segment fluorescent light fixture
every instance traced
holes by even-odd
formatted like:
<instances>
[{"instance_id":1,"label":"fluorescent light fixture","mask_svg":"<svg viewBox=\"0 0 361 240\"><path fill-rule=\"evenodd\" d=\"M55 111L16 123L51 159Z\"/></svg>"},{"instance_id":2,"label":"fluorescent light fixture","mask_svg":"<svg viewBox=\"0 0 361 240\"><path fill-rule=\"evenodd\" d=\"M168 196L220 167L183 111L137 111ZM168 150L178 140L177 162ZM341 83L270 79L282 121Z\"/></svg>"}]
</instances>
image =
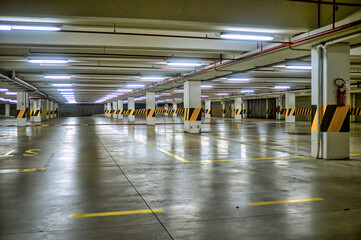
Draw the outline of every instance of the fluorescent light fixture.
<instances>
[{"instance_id":1,"label":"fluorescent light fixture","mask_svg":"<svg viewBox=\"0 0 361 240\"><path fill-rule=\"evenodd\" d=\"M116 91L123 92L130 92L134 90L129 89L119 89Z\"/></svg>"},{"instance_id":2,"label":"fluorescent light fixture","mask_svg":"<svg viewBox=\"0 0 361 240\"><path fill-rule=\"evenodd\" d=\"M52 86L57 87L70 87L73 85L70 83L53 83Z\"/></svg>"},{"instance_id":3,"label":"fluorescent light fixture","mask_svg":"<svg viewBox=\"0 0 361 240\"><path fill-rule=\"evenodd\" d=\"M24 30L41 31L58 31L62 29L60 27L52 26L38 26L22 25L15 25L10 27L12 28L10 29L17 30Z\"/></svg>"},{"instance_id":4,"label":"fluorescent light fixture","mask_svg":"<svg viewBox=\"0 0 361 240\"><path fill-rule=\"evenodd\" d=\"M155 95L156 98L160 96L161 95Z\"/></svg>"},{"instance_id":5,"label":"fluorescent light fixture","mask_svg":"<svg viewBox=\"0 0 361 240\"><path fill-rule=\"evenodd\" d=\"M227 78L228 81L245 81L243 82L247 81L251 81L250 80L249 78L239 78L233 77L235 78Z\"/></svg>"},{"instance_id":6,"label":"fluorescent light fixture","mask_svg":"<svg viewBox=\"0 0 361 240\"><path fill-rule=\"evenodd\" d=\"M71 92L74 90L72 89L58 89L58 91L65 92Z\"/></svg>"},{"instance_id":7,"label":"fluorescent light fixture","mask_svg":"<svg viewBox=\"0 0 361 240\"><path fill-rule=\"evenodd\" d=\"M128 84L125 86L130 87L131 87L134 88L132 87L136 88L141 87L145 87L145 85L143 84Z\"/></svg>"},{"instance_id":8,"label":"fluorescent light fixture","mask_svg":"<svg viewBox=\"0 0 361 240\"><path fill-rule=\"evenodd\" d=\"M199 62L180 62L174 61L170 61L166 63L168 64L166 65L173 66L190 66L188 67L196 66L200 66L203 64Z\"/></svg>"},{"instance_id":9,"label":"fluorescent light fixture","mask_svg":"<svg viewBox=\"0 0 361 240\"><path fill-rule=\"evenodd\" d=\"M0 88L0 92L5 92L9 90L6 88Z\"/></svg>"},{"instance_id":10,"label":"fluorescent light fixture","mask_svg":"<svg viewBox=\"0 0 361 240\"><path fill-rule=\"evenodd\" d=\"M72 77L69 75L45 75L44 78L51 79L69 79Z\"/></svg>"},{"instance_id":11,"label":"fluorescent light fixture","mask_svg":"<svg viewBox=\"0 0 361 240\"><path fill-rule=\"evenodd\" d=\"M217 93L217 95L221 96L225 96L229 94L227 93Z\"/></svg>"},{"instance_id":12,"label":"fluorescent light fixture","mask_svg":"<svg viewBox=\"0 0 361 240\"><path fill-rule=\"evenodd\" d=\"M17 92L7 92L4 94L9 95L17 95Z\"/></svg>"},{"instance_id":13,"label":"fluorescent light fixture","mask_svg":"<svg viewBox=\"0 0 361 240\"><path fill-rule=\"evenodd\" d=\"M9 25L0 25L0 30L3 30L7 31L11 30L11 26Z\"/></svg>"},{"instance_id":14,"label":"fluorescent light fixture","mask_svg":"<svg viewBox=\"0 0 361 240\"><path fill-rule=\"evenodd\" d=\"M257 28L243 27L231 27L226 29L228 30L226 31L233 31L244 32L261 33L278 33L281 31L274 29Z\"/></svg>"},{"instance_id":15,"label":"fluorescent light fixture","mask_svg":"<svg viewBox=\"0 0 361 240\"><path fill-rule=\"evenodd\" d=\"M274 86L274 89L288 89L291 87L289 86Z\"/></svg>"},{"instance_id":16,"label":"fluorescent light fixture","mask_svg":"<svg viewBox=\"0 0 361 240\"><path fill-rule=\"evenodd\" d=\"M206 98L210 97L207 95L201 95L201 97Z\"/></svg>"},{"instance_id":17,"label":"fluorescent light fixture","mask_svg":"<svg viewBox=\"0 0 361 240\"><path fill-rule=\"evenodd\" d=\"M177 98L172 99L175 101L182 101L184 99Z\"/></svg>"},{"instance_id":18,"label":"fluorescent light fixture","mask_svg":"<svg viewBox=\"0 0 361 240\"><path fill-rule=\"evenodd\" d=\"M254 93L254 90L241 90L241 93Z\"/></svg>"},{"instance_id":19,"label":"fluorescent light fixture","mask_svg":"<svg viewBox=\"0 0 361 240\"><path fill-rule=\"evenodd\" d=\"M173 99L166 99L163 101L173 101Z\"/></svg>"},{"instance_id":20,"label":"fluorescent light fixture","mask_svg":"<svg viewBox=\"0 0 361 240\"><path fill-rule=\"evenodd\" d=\"M29 63L33 63L48 64L53 64L64 63L68 63L68 60L57 60L53 59L55 60L47 59L32 59L28 60Z\"/></svg>"},{"instance_id":21,"label":"fluorescent light fixture","mask_svg":"<svg viewBox=\"0 0 361 240\"><path fill-rule=\"evenodd\" d=\"M144 80L164 80L165 78L166 77L156 76L144 76L139 79Z\"/></svg>"},{"instance_id":22,"label":"fluorescent light fixture","mask_svg":"<svg viewBox=\"0 0 361 240\"><path fill-rule=\"evenodd\" d=\"M201 88L212 88L214 86L210 85L201 85Z\"/></svg>"},{"instance_id":23,"label":"fluorescent light fixture","mask_svg":"<svg viewBox=\"0 0 361 240\"><path fill-rule=\"evenodd\" d=\"M177 90L173 90L173 92L184 92L184 90L182 89L175 89Z\"/></svg>"},{"instance_id":24,"label":"fluorescent light fixture","mask_svg":"<svg viewBox=\"0 0 361 240\"><path fill-rule=\"evenodd\" d=\"M230 33L223 33L222 35L221 33L221 38L235 40L251 40L266 41L270 41L274 39L274 37L269 35L264 35L248 34Z\"/></svg>"},{"instance_id":25,"label":"fluorescent light fixture","mask_svg":"<svg viewBox=\"0 0 361 240\"><path fill-rule=\"evenodd\" d=\"M312 68L312 66L306 65L288 65L287 64L286 69L290 69L303 70L311 70Z\"/></svg>"},{"instance_id":26,"label":"fluorescent light fixture","mask_svg":"<svg viewBox=\"0 0 361 240\"><path fill-rule=\"evenodd\" d=\"M173 94L169 93L160 93L160 95L165 96L169 96Z\"/></svg>"}]
</instances>

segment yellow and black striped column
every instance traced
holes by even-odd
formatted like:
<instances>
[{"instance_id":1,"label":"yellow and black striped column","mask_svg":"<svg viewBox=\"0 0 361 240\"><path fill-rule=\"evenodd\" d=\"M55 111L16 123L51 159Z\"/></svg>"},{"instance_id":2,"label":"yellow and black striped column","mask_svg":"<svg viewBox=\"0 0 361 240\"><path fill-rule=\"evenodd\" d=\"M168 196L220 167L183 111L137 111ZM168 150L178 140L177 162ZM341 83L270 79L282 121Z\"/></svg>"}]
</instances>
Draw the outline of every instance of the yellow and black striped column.
<instances>
[{"instance_id":1,"label":"yellow and black striped column","mask_svg":"<svg viewBox=\"0 0 361 240\"><path fill-rule=\"evenodd\" d=\"M28 104L28 93L26 92L18 91L17 94L17 126L26 126L27 124L27 114L28 108L27 110Z\"/></svg>"},{"instance_id":2,"label":"yellow and black striped column","mask_svg":"<svg viewBox=\"0 0 361 240\"><path fill-rule=\"evenodd\" d=\"M135 101L133 97L128 97L128 103L127 101L128 107L128 121L130 122L134 122L135 120Z\"/></svg>"},{"instance_id":3,"label":"yellow and black striped column","mask_svg":"<svg viewBox=\"0 0 361 240\"><path fill-rule=\"evenodd\" d=\"M146 124L149 125L155 125L156 121L155 110L155 92L146 92Z\"/></svg>"},{"instance_id":4,"label":"yellow and black striped column","mask_svg":"<svg viewBox=\"0 0 361 240\"><path fill-rule=\"evenodd\" d=\"M185 81L184 86L184 131L190 133L199 133L201 130L202 104L201 106L201 82L199 81Z\"/></svg>"}]
</instances>

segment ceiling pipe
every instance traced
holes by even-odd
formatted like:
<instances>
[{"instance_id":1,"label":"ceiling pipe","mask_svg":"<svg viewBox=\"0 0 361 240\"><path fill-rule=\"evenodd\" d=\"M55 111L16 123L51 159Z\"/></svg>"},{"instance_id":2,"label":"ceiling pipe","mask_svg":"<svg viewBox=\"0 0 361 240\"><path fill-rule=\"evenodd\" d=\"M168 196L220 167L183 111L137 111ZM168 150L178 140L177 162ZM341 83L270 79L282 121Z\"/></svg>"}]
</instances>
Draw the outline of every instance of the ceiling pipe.
<instances>
[{"instance_id":1,"label":"ceiling pipe","mask_svg":"<svg viewBox=\"0 0 361 240\"><path fill-rule=\"evenodd\" d=\"M58 102L56 103L61 103L61 101L51 96L41 92L37 90L37 88L30 84L22 80L15 76L15 71L12 72L12 76L11 78L5 75L0 73L0 77L12 82L35 93L40 95L46 98L51 99L54 101Z\"/></svg>"}]
</instances>

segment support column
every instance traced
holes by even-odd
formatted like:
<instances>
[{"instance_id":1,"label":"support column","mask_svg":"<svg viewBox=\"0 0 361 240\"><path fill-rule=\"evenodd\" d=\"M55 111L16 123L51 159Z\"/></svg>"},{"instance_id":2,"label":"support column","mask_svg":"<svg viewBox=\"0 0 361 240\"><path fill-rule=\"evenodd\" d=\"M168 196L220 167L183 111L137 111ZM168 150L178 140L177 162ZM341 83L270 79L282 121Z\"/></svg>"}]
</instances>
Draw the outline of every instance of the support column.
<instances>
[{"instance_id":1,"label":"support column","mask_svg":"<svg viewBox=\"0 0 361 240\"><path fill-rule=\"evenodd\" d=\"M285 93L285 106L287 110L286 111L285 122L288 123L294 123L295 121L295 114L294 116L295 108L295 93Z\"/></svg>"},{"instance_id":2,"label":"support column","mask_svg":"<svg viewBox=\"0 0 361 240\"><path fill-rule=\"evenodd\" d=\"M173 117L177 117L177 112L176 114L177 108L177 103L173 103L173 111L174 109Z\"/></svg>"},{"instance_id":3,"label":"support column","mask_svg":"<svg viewBox=\"0 0 361 240\"><path fill-rule=\"evenodd\" d=\"M5 117L10 117L10 104L5 104Z\"/></svg>"},{"instance_id":4,"label":"support column","mask_svg":"<svg viewBox=\"0 0 361 240\"><path fill-rule=\"evenodd\" d=\"M133 122L135 121L135 114L134 116L135 110L135 102L133 97L129 97L128 100L128 109L129 113L128 117L128 121Z\"/></svg>"},{"instance_id":5,"label":"support column","mask_svg":"<svg viewBox=\"0 0 361 240\"><path fill-rule=\"evenodd\" d=\"M112 109L111 102L108 102L107 105L107 112L106 117L111 117L111 113Z\"/></svg>"},{"instance_id":6,"label":"support column","mask_svg":"<svg viewBox=\"0 0 361 240\"><path fill-rule=\"evenodd\" d=\"M222 116L224 119L225 115L225 105L226 107L225 101L221 101L222 111Z\"/></svg>"},{"instance_id":7,"label":"support column","mask_svg":"<svg viewBox=\"0 0 361 240\"><path fill-rule=\"evenodd\" d=\"M349 44L339 43L320 48L314 47L311 52L312 72L311 99L312 107L311 140L311 153L312 157L327 159L348 159L350 152L350 62L350 48ZM337 79L342 79L339 83L343 80L345 84L346 92L346 100L345 105L337 103L337 87L334 82Z\"/></svg>"},{"instance_id":8,"label":"support column","mask_svg":"<svg viewBox=\"0 0 361 240\"><path fill-rule=\"evenodd\" d=\"M123 100L119 100L117 101L118 115L118 119L123 119Z\"/></svg>"},{"instance_id":9,"label":"support column","mask_svg":"<svg viewBox=\"0 0 361 240\"><path fill-rule=\"evenodd\" d=\"M246 119L249 113L248 110L249 112L248 108L248 104L246 100L244 103L243 101L243 117L242 115L243 119Z\"/></svg>"},{"instance_id":10,"label":"support column","mask_svg":"<svg viewBox=\"0 0 361 240\"><path fill-rule=\"evenodd\" d=\"M235 105L234 116L235 121L240 121L242 119L243 107L242 109L243 102L242 98L235 98L235 103L234 101Z\"/></svg>"},{"instance_id":11,"label":"support column","mask_svg":"<svg viewBox=\"0 0 361 240\"><path fill-rule=\"evenodd\" d=\"M59 117L60 116L59 111L59 104L57 103L55 103L55 117Z\"/></svg>"},{"instance_id":12,"label":"support column","mask_svg":"<svg viewBox=\"0 0 361 240\"><path fill-rule=\"evenodd\" d=\"M55 114L54 113L54 102L52 101L50 101L50 118L53 119Z\"/></svg>"},{"instance_id":13,"label":"support column","mask_svg":"<svg viewBox=\"0 0 361 240\"><path fill-rule=\"evenodd\" d=\"M155 125L156 120L155 115L155 92L146 92L146 107L147 111L146 116L146 124L149 125Z\"/></svg>"},{"instance_id":14,"label":"support column","mask_svg":"<svg viewBox=\"0 0 361 240\"><path fill-rule=\"evenodd\" d=\"M28 97L28 93L26 92L17 91L17 126L26 126L27 124L27 115Z\"/></svg>"},{"instance_id":15,"label":"support column","mask_svg":"<svg viewBox=\"0 0 361 240\"><path fill-rule=\"evenodd\" d=\"M46 106L46 119L48 120L50 117L50 102L47 98L47 100L45 100Z\"/></svg>"},{"instance_id":16,"label":"support column","mask_svg":"<svg viewBox=\"0 0 361 240\"><path fill-rule=\"evenodd\" d=\"M34 122L42 122L43 109L42 106L42 99L34 99Z\"/></svg>"},{"instance_id":17,"label":"support column","mask_svg":"<svg viewBox=\"0 0 361 240\"><path fill-rule=\"evenodd\" d=\"M168 104L164 104L164 110L167 110L165 111L169 110L169 105ZM166 118L168 115L167 111L165 114Z\"/></svg>"},{"instance_id":18,"label":"support column","mask_svg":"<svg viewBox=\"0 0 361 240\"><path fill-rule=\"evenodd\" d=\"M113 101L112 106L112 115L111 113L112 118L116 118L117 120L118 116L117 114L118 112L118 105L117 107L118 103L117 101Z\"/></svg>"},{"instance_id":19,"label":"support column","mask_svg":"<svg viewBox=\"0 0 361 240\"><path fill-rule=\"evenodd\" d=\"M265 106L266 110L266 119L270 118L269 117L269 99L266 99L266 108Z\"/></svg>"},{"instance_id":20,"label":"support column","mask_svg":"<svg viewBox=\"0 0 361 240\"><path fill-rule=\"evenodd\" d=\"M211 100L205 100L205 119L210 119L211 117Z\"/></svg>"},{"instance_id":21,"label":"support column","mask_svg":"<svg viewBox=\"0 0 361 240\"><path fill-rule=\"evenodd\" d=\"M349 104L351 104L350 108L353 109L351 108L356 108L356 94L350 94L351 103ZM350 118L351 118L351 122L355 122L356 120L356 115L351 115Z\"/></svg>"},{"instance_id":22,"label":"support column","mask_svg":"<svg viewBox=\"0 0 361 240\"><path fill-rule=\"evenodd\" d=\"M276 106L281 110L285 109L284 108L284 104L283 103L284 99L283 97L280 97L276 98ZM276 119L279 120L283 120L285 115L284 114L280 114L280 112L277 112L276 115Z\"/></svg>"},{"instance_id":23,"label":"support column","mask_svg":"<svg viewBox=\"0 0 361 240\"><path fill-rule=\"evenodd\" d=\"M199 81L186 81L184 84L184 106L185 110L184 117L184 130L185 132L194 133L199 133L201 130L201 118L202 114L201 109L201 86L200 88L201 82Z\"/></svg>"},{"instance_id":24,"label":"support column","mask_svg":"<svg viewBox=\"0 0 361 240\"><path fill-rule=\"evenodd\" d=\"M29 105L30 119L31 122L34 122L34 99L29 99Z\"/></svg>"}]
</instances>

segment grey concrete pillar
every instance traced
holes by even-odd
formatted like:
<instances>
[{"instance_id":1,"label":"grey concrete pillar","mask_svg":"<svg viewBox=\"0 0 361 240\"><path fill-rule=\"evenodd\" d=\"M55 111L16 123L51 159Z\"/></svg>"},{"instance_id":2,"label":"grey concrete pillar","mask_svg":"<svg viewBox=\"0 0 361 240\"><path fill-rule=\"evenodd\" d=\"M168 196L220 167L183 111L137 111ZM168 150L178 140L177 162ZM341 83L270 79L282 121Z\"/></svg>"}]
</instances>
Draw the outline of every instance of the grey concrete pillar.
<instances>
[{"instance_id":1,"label":"grey concrete pillar","mask_svg":"<svg viewBox=\"0 0 361 240\"><path fill-rule=\"evenodd\" d=\"M168 104L164 104L164 110L167 110L165 111L169 110L169 105ZM168 116L168 114L166 111L165 116Z\"/></svg>"},{"instance_id":2,"label":"grey concrete pillar","mask_svg":"<svg viewBox=\"0 0 361 240\"><path fill-rule=\"evenodd\" d=\"M243 102L242 98L235 98L235 104L234 117L235 121L240 121L242 119L243 109Z\"/></svg>"},{"instance_id":3,"label":"grey concrete pillar","mask_svg":"<svg viewBox=\"0 0 361 240\"><path fill-rule=\"evenodd\" d=\"M201 82L199 81L186 81L184 84L184 106L185 110L184 117L184 130L185 132L194 133L199 133L201 130L201 118L202 114L201 109Z\"/></svg>"},{"instance_id":4,"label":"grey concrete pillar","mask_svg":"<svg viewBox=\"0 0 361 240\"><path fill-rule=\"evenodd\" d=\"M177 117L177 112L176 114L177 108L177 103L172 103L174 112L173 115L173 117Z\"/></svg>"},{"instance_id":5,"label":"grey concrete pillar","mask_svg":"<svg viewBox=\"0 0 361 240\"><path fill-rule=\"evenodd\" d=\"M27 124L27 114L28 98L28 94L27 92L19 91L17 93L17 126L26 126Z\"/></svg>"},{"instance_id":6,"label":"grey concrete pillar","mask_svg":"<svg viewBox=\"0 0 361 240\"><path fill-rule=\"evenodd\" d=\"M123 112L123 100L118 100L117 106L118 108L118 119L123 119L123 115L124 117Z\"/></svg>"},{"instance_id":7,"label":"grey concrete pillar","mask_svg":"<svg viewBox=\"0 0 361 240\"><path fill-rule=\"evenodd\" d=\"M287 111L286 110L285 122L288 123L294 123L295 121L295 114L294 116L295 108L295 93L285 93L285 103Z\"/></svg>"},{"instance_id":8,"label":"grey concrete pillar","mask_svg":"<svg viewBox=\"0 0 361 240\"><path fill-rule=\"evenodd\" d=\"M118 119L118 101L113 101L112 104L112 112L111 114L112 118Z\"/></svg>"},{"instance_id":9,"label":"grey concrete pillar","mask_svg":"<svg viewBox=\"0 0 361 240\"><path fill-rule=\"evenodd\" d=\"M10 117L10 104L5 104L5 117Z\"/></svg>"},{"instance_id":10,"label":"grey concrete pillar","mask_svg":"<svg viewBox=\"0 0 361 240\"><path fill-rule=\"evenodd\" d=\"M146 92L146 111L147 109L146 118L146 124L149 125L155 125L156 121L155 112L155 92Z\"/></svg>"},{"instance_id":11,"label":"grey concrete pillar","mask_svg":"<svg viewBox=\"0 0 361 240\"><path fill-rule=\"evenodd\" d=\"M128 115L128 121L133 122L135 121L135 102L133 97L129 97L128 100L128 111L130 111Z\"/></svg>"},{"instance_id":12,"label":"grey concrete pillar","mask_svg":"<svg viewBox=\"0 0 361 240\"><path fill-rule=\"evenodd\" d=\"M211 100L205 100L205 119L210 119L211 117L211 110L212 112L211 107Z\"/></svg>"}]
</instances>

